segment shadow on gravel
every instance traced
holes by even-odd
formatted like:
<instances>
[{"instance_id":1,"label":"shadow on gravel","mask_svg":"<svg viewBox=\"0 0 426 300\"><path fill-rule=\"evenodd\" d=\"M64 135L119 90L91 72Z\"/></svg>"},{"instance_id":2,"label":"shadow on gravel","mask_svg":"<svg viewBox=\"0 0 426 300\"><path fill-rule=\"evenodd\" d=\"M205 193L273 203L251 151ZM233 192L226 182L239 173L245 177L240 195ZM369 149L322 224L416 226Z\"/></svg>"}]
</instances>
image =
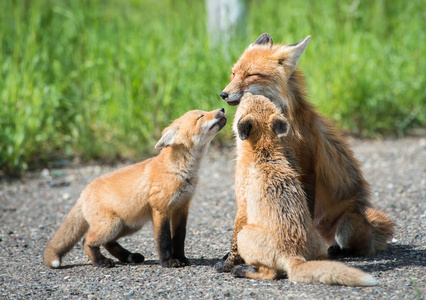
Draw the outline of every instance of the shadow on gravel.
<instances>
[{"instance_id":1,"label":"shadow on gravel","mask_svg":"<svg viewBox=\"0 0 426 300\"><path fill-rule=\"evenodd\" d=\"M190 259L190 261L191 265L202 266L213 266L221 260L220 258L207 259L203 258L200 258L196 259Z\"/></svg>"},{"instance_id":2,"label":"shadow on gravel","mask_svg":"<svg viewBox=\"0 0 426 300\"><path fill-rule=\"evenodd\" d=\"M219 258L215 258L211 259L207 258L188 258L190 262L190 266L212 266L214 265L222 259ZM157 260L146 260L140 265L159 265L159 261ZM121 264L116 264L119 265Z\"/></svg>"},{"instance_id":3,"label":"shadow on gravel","mask_svg":"<svg viewBox=\"0 0 426 300\"><path fill-rule=\"evenodd\" d=\"M220 258L210 259L200 258L196 258L194 259L189 259L190 261L190 266L213 266L218 262L222 260ZM91 263L87 263L85 264L78 264L64 265L59 268L63 270L76 268L81 267L93 267ZM142 263L138 264L134 264L132 265L149 266L160 265L158 260L147 260ZM115 266L111 268L115 268L124 266L128 265L128 264L115 261Z\"/></svg>"},{"instance_id":4,"label":"shadow on gravel","mask_svg":"<svg viewBox=\"0 0 426 300\"><path fill-rule=\"evenodd\" d=\"M366 257L349 257L334 259L331 260L340 261L346 263L354 263L353 265L367 272L387 271L408 266L426 266L426 250L420 249L414 249L421 247L418 245L389 245L387 251L382 251L375 255ZM213 266L223 259L219 258L189 258L190 262L190 266ZM61 266L60 269L71 269L77 267L92 267L91 263L79 264ZM144 265L149 266L160 265L158 260L147 260L140 264L135 264L143 267ZM115 268L124 266L128 264L115 261Z\"/></svg>"},{"instance_id":5,"label":"shadow on gravel","mask_svg":"<svg viewBox=\"0 0 426 300\"><path fill-rule=\"evenodd\" d=\"M92 264L90 263L86 263L88 264L80 264L66 265L60 266L60 270L70 269L78 267L84 267L88 266L92 267Z\"/></svg>"},{"instance_id":6,"label":"shadow on gravel","mask_svg":"<svg viewBox=\"0 0 426 300\"><path fill-rule=\"evenodd\" d=\"M360 268L367 272L382 271L386 271L404 267L409 266L426 266L426 250L420 249L414 249L420 247L419 245L389 245L388 250L379 252L375 255L367 257L353 257L338 259L339 261L344 262L360 262L360 264L355 264L355 266ZM366 262L367 264L362 264Z\"/></svg>"}]
</instances>

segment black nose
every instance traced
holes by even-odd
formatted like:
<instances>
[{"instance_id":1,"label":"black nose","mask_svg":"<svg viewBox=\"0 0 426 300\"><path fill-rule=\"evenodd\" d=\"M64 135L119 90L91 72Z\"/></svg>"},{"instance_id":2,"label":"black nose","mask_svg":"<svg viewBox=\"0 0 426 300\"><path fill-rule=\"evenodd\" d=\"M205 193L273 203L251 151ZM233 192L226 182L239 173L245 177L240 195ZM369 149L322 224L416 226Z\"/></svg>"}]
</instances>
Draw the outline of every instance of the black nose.
<instances>
[{"instance_id":1,"label":"black nose","mask_svg":"<svg viewBox=\"0 0 426 300\"><path fill-rule=\"evenodd\" d=\"M224 101L227 97L228 99L228 94L225 92L221 92L220 95L220 96Z\"/></svg>"},{"instance_id":2,"label":"black nose","mask_svg":"<svg viewBox=\"0 0 426 300\"><path fill-rule=\"evenodd\" d=\"M225 109L224 108L220 108L220 111L223 113L225 113Z\"/></svg>"}]
</instances>

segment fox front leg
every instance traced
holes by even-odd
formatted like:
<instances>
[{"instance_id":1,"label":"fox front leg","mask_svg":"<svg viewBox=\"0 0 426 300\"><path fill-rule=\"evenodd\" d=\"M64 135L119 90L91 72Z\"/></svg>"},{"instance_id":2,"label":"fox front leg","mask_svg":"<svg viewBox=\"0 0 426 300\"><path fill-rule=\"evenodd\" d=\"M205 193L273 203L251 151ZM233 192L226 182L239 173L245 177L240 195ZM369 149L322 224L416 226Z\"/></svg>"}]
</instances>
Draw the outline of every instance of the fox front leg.
<instances>
[{"instance_id":1,"label":"fox front leg","mask_svg":"<svg viewBox=\"0 0 426 300\"><path fill-rule=\"evenodd\" d=\"M185 255L184 248L186 233L186 228L187 220L189 209L189 203L179 210L173 213L172 222L172 228L173 258L179 260L183 265L187 266L190 264L188 260Z\"/></svg>"},{"instance_id":2,"label":"fox front leg","mask_svg":"<svg viewBox=\"0 0 426 300\"><path fill-rule=\"evenodd\" d=\"M176 267L182 267L185 265L177 259L173 258L173 246L170 227L170 217L165 213L153 210L153 220L154 236L156 241L159 258L160 263L162 267L169 267L167 268Z\"/></svg>"}]
</instances>

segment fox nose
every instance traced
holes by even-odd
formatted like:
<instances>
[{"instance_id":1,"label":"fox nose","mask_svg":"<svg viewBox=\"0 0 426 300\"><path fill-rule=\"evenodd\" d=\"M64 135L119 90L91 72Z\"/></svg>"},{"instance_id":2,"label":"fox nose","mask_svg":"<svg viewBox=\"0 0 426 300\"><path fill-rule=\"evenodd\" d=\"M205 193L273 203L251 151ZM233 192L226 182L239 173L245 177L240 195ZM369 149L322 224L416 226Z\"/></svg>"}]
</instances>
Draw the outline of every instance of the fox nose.
<instances>
[{"instance_id":1,"label":"fox nose","mask_svg":"<svg viewBox=\"0 0 426 300\"><path fill-rule=\"evenodd\" d=\"M225 109L224 108L220 108L220 111L223 113L225 113Z\"/></svg>"},{"instance_id":2,"label":"fox nose","mask_svg":"<svg viewBox=\"0 0 426 300\"><path fill-rule=\"evenodd\" d=\"M220 95L220 96L224 101L227 97L228 99L228 94L225 92L221 92Z\"/></svg>"}]
</instances>

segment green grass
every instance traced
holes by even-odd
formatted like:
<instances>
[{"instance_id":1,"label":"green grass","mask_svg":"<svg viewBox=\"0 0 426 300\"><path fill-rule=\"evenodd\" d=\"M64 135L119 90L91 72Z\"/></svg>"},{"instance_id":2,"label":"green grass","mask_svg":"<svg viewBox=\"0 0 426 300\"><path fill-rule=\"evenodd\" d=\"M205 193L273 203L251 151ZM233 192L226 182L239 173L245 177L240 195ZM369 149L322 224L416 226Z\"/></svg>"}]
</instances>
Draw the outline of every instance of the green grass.
<instances>
[{"instance_id":1,"label":"green grass","mask_svg":"<svg viewBox=\"0 0 426 300\"><path fill-rule=\"evenodd\" d=\"M411 283L413 287L416 297L417 300L421 300L424 299L423 296L423 292L421 288L419 288L419 286L417 282L417 278L414 277L413 274L410 274L410 277Z\"/></svg>"},{"instance_id":2,"label":"green grass","mask_svg":"<svg viewBox=\"0 0 426 300\"><path fill-rule=\"evenodd\" d=\"M425 19L422 0L404 1L361 1L357 7L357 1L280 1L250 1L245 29L241 27L229 46L212 45L207 37L204 1L141 0L107 1L61 0L5 0L0 2L0 169L7 174L19 174L30 166L62 157L81 157L85 159L105 159L128 158L137 160L153 153L153 147L163 128L187 110L196 109L211 110L225 105L218 96L229 80L229 69L247 45L263 32L269 32L276 42L294 43L311 33L312 39L299 65L306 73L312 103L318 106L319 111L335 120L339 127L351 133L372 137L391 134L403 135L412 128L425 126L426 82L426 38L423 26ZM224 142L231 138L230 125L217 139Z\"/></svg>"}]
</instances>

